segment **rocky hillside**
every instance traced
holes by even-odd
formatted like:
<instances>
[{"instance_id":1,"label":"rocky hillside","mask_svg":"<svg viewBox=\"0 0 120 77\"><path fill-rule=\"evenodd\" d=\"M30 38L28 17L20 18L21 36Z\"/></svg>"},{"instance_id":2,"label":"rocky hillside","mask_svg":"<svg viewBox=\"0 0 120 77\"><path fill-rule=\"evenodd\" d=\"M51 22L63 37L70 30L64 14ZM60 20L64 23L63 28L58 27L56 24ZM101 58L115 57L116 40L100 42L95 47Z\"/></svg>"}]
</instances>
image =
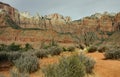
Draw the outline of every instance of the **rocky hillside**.
<instances>
[{"instance_id":1,"label":"rocky hillside","mask_svg":"<svg viewBox=\"0 0 120 77\"><path fill-rule=\"evenodd\" d=\"M15 22L19 24L20 19L19 18L20 14L19 14L18 10L8 4L0 2L0 13L1 15L5 13L9 16L10 16L11 19ZM2 19L1 17L0 20ZM4 22L3 24L5 24Z\"/></svg>"},{"instance_id":2,"label":"rocky hillside","mask_svg":"<svg viewBox=\"0 0 120 77\"><path fill-rule=\"evenodd\" d=\"M5 10L1 10L0 13L0 28L12 27L12 28L16 29L20 29L20 25L19 27L18 25L14 20L14 18L10 17L12 16L8 14Z\"/></svg>"},{"instance_id":3,"label":"rocky hillside","mask_svg":"<svg viewBox=\"0 0 120 77\"><path fill-rule=\"evenodd\" d=\"M81 30L83 28L88 29L86 30L91 30L96 31L94 30L110 31L110 32L114 31L119 30L120 22L120 13L115 14L113 13L108 13L106 12L102 14L98 13L95 14L90 16L85 17L82 19L74 21L72 21L71 17L67 16L68 17L65 17L61 15L56 13L48 15L42 16L38 14L34 15L36 16L32 16L28 13L30 12L20 12L14 8L7 4L0 2L0 12L1 16L0 16L1 18L0 19L2 24L1 25L1 26L5 26L5 22L2 17L2 15L3 17L5 12L17 25L18 25L22 28L32 28L47 29L51 29L61 32L77 32Z\"/></svg>"},{"instance_id":4,"label":"rocky hillside","mask_svg":"<svg viewBox=\"0 0 120 77\"><path fill-rule=\"evenodd\" d=\"M63 15L57 14L58 13L42 16L41 16L38 14L34 15L36 16L32 16L28 13L30 12L19 12L19 11L8 4L0 2L0 12L1 16L5 14L8 14L6 15L10 16L11 19L17 24L21 27L24 28L35 28L46 29L50 28L51 24L53 26L60 24L58 25L61 25L71 22L71 18L69 16L65 17L61 16ZM0 19L4 19L2 18L0 18ZM2 24L5 25L5 23Z\"/></svg>"},{"instance_id":5,"label":"rocky hillside","mask_svg":"<svg viewBox=\"0 0 120 77\"><path fill-rule=\"evenodd\" d=\"M106 41L105 44L107 42L108 45L115 45L113 46L117 45L120 46L120 41L119 43L120 39L120 31L119 31L117 32L116 32L109 37Z\"/></svg>"},{"instance_id":6,"label":"rocky hillside","mask_svg":"<svg viewBox=\"0 0 120 77\"><path fill-rule=\"evenodd\" d=\"M120 29L120 13L115 14L113 13L108 13L106 12L102 14L98 13L94 14L90 16L85 17L79 20L72 21L71 17L67 16L65 17L61 15L56 13L48 15L42 16L38 14L34 15L36 16L32 16L28 13L30 12L20 12L16 9L8 4L7 4L0 2L0 43L7 43L12 42L25 43L27 42L38 45L36 43L41 44L38 42L45 41L49 41L54 38L56 41L64 43L69 43L74 42L74 38L72 37L79 36L82 34L93 32L96 33L99 38L107 38L111 33L112 32L119 31Z\"/></svg>"},{"instance_id":7,"label":"rocky hillside","mask_svg":"<svg viewBox=\"0 0 120 77\"><path fill-rule=\"evenodd\" d=\"M108 13L106 12L102 14L98 13L92 15L87 17L85 17L82 19L74 21L75 24L78 25L83 26L81 27L86 27L90 29L92 29L96 30L94 29L99 30L112 32L113 31L120 30L119 28L120 26L120 13L115 14L113 13Z\"/></svg>"},{"instance_id":8,"label":"rocky hillside","mask_svg":"<svg viewBox=\"0 0 120 77\"><path fill-rule=\"evenodd\" d=\"M56 28L54 27L60 25L64 25L72 20L71 19L71 18L67 16L68 17L63 17L62 15L58 14L57 13L43 16L41 16L38 14L37 14L34 16L30 16L29 12L24 12L20 13L20 26L23 28L35 28L46 29L50 29L52 27Z\"/></svg>"}]
</instances>

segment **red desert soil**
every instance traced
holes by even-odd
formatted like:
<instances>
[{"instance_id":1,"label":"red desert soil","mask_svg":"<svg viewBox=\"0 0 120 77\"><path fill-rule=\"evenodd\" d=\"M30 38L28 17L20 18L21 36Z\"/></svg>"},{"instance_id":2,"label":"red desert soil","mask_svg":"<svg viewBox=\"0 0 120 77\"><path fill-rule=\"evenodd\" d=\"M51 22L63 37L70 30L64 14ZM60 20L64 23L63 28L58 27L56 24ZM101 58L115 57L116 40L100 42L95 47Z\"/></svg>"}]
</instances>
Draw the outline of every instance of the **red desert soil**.
<instances>
[{"instance_id":1,"label":"red desert soil","mask_svg":"<svg viewBox=\"0 0 120 77\"><path fill-rule=\"evenodd\" d=\"M101 53L95 52L97 53L92 53L86 54L89 56L95 59L96 63L94 70L95 74L96 75L91 77L120 77L120 61L114 60L104 60L104 55ZM45 65L48 65L49 64L58 62L58 58L60 57L57 56L53 56L55 57L46 58L42 58L44 59L40 60L40 64L41 62L40 67L41 67ZM41 72L39 69L39 71L30 75L30 77L43 77ZM9 72L7 71L0 71L0 73L5 74L9 74ZM69 54L70 56L70 53L63 53L62 56L65 56ZM5 76L10 77L8 75Z\"/></svg>"},{"instance_id":2,"label":"red desert soil","mask_svg":"<svg viewBox=\"0 0 120 77\"><path fill-rule=\"evenodd\" d=\"M94 69L97 76L98 77L120 77L120 61L114 60L104 60L105 58L103 54L101 53L99 53L95 52L97 53L93 53L87 54L92 57L96 60L96 62L95 69Z\"/></svg>"}]
</instances>

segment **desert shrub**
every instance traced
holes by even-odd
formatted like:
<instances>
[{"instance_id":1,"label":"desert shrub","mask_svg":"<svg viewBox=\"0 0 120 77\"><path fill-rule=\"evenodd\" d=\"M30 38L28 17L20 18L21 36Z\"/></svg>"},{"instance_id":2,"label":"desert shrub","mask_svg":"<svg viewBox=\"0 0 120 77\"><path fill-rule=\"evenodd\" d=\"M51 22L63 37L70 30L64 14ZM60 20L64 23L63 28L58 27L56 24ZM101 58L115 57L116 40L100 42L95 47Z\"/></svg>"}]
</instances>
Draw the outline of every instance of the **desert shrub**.
<instances>
[{"instance_id":1,"label":"desert shrub","mask_svg":"<svg viewBox=\"0 0 120 77\"><path fill-rule=\"evenodd\" d=\"M8 52L8 60L12 62L15 60L19 59L22 54L19 52Z\"/></svg>"},{"instance_id":2,"label":"desert shrub","mask_svg":"<svg viewBox=\"0 0 120 77\"><path fill-rule=\"evenodd\" d=\"M112 45L108 46L110 50L111 49L120 49L120 45L118 44L119 45L115 44L117 45Z\"/></svg>"},{"instance_id":3,"label":"desert shrub","mask_svg":"<svg viewBox=\"0 0 120 77\"><path fill-rule=\"evenodd\" d=\"M104 46L100 46L99 48L98 46L98 52L104 52L109 49L107 48L109 47Z\"/></svg>"},{"instance_id":4,"label":"desert shrub","mask_svg":"<svg viewBox=\"0 0 120 77\"><path fill-rule=\"evenodd\" d=\"M82 44L80 43L78 44L76 44L76 48L83 49L86 47Z\"/></svg>"},{"instance_id":5,"label":"desert shrub","mask_svg":"<svg viewBox=\"0 0 120 77\"><path fill-rule=\"evenodd\" d=\"M41 45L40 48L43 49L48 49L54 46L56 46L57 48L58 44L53 38L47 45L44 40L42 43L41 41Z\"/></svg>"},{"instance_id":6,"label":"desert shrub","mask_svg":"<svg viewBox=\"0 0 120 77\"><path fill-rule=\"evenodd\" d=\"M26 51L33 49L33 47L28 43L26 43L24 48L22 49Z\"/></svg>"},{"instance_id":7,"label":"desert shrub","mask_svg":"<svg viewBox=\"0 0 120 77\"><path fill-rule=\"evenodd\" d=\"M75 55L67 57L62 57L64 58L60 59L59 63L57 64L50 65L44 68L43 69L44 74L45 72L45 77L85 77L85 74L90 73L91 73L94 67L95 61L94 60L90 58L85 56L86 55L81 54L79 55Z\"/></svg>"},{"instance_id":8,"label":"desert shrub","mask_svg":"<svg viewBox=\"0 0 120 77\"><path fill-rule=\"evenodd\" d=\"M97 47L95 46L91 46L87 48L88 52L91 53L97 51Z\"/></svg>"},{"instance_id":9,"label":"desert shrub","mask_svg":"<svg viewBox=\"0 0 120 77\"><path fill-rule=\"evenodd\" d=\"M105 33L109 36L110 36L115 32L110 32L108 31Z\"/></svg>"},{"instance_id":10,"label":"desert shrub","mask_svg":"<svg viewBox=\"0 0 120 77\"><path fill-rule=\"evenodd\" d=\"M29 77L29 74L25 73L21 73L16 70L10 70L10 77Z\"/></svg>"},{"instance_id":11,"label":"desert shrub","mask_svg":"<svg viewBox=\"0 0 120 77\"><path fill-rule=\"evenodd\" d=\"M85 68L83 64L83 63L80 62L78 57L74 56L70 57L65 58L67 57L62 58L58 64L49 65L49 66L43 69L44 74L45 72L45 77L84 77L85 75Z\"/></svg>"},{"instance_id":12,"label":"desert shrub","mask_svg":"<svg viewBox=\"0 0 120 77\"><path fill-rule=\"evenodd\" d=\"M63 47L62 50L65 51L73 52L75 49L75 47L71 46L67 47Z\"/></svg>"},{"instance_id":13,"label":"desert shrub","mask_svg":"<svg viewBox=\"0 0 120 77\"><path fill-rule=\"evenodd\" d=\"M93 69L95 64L95 61L94 60L90 58L90 59L87 58L85 62L86 69L86 73L90 73L88 74L93 73Z\"/></svg>"},{"instance_id":14,"label":"desert shrub","mask_svg":"<svg viewBox=\"0 0 120 77\"><path fill-rule=\"evenodd\" d=\"M104 55L106 59L120 59L120 49L109 49L111 50L107 50Z\"/></svg>"},{"instance_id":15,"label":"desert shrub","mask_svg":"<svg viewBox=\"0 0 120 77\"><path fill-rule=\"evenodd\" d=\"M9 51L17 51L21 49L20 45L15 45L17 44L13 43L9 45L8 48Z\"/></svg>"},{"instance_id":16,"label":"desert shrub","mask_svg":"<svg viewBox=\"0 0 120 77\"><path fill-rule=\"evenodd\" d=\"M21 55L21 53L17 52L8 52L2 51L4 52L0 52L0 61L8 61L12 62L14 60L18 59Z\"/></svg>"},{"instance_id":17,"label":"desert shrub","mask_svg":"<svg viewBox=\"0 0 120 77\"><path fill-rule=\"evenodd\" d=\"M75 50L75 47L71 46L66 49L71 52Z\"/></svg>"},{"instance_id":18,"label":"desert shrub","mask_svg":"<svg viewBox=\"0 0 120 77\"><path fill-rule=\"evenodd\" d=\"M53 46L48 49L49 54L53 56L54 55L59 55L62 51L63 50L59 47L57 46Z\"/></svg>"},{"instance_id":19,"label":"desert shrub","mask_svg":"<svg viewBox=\"0 0 120 77\"><path fill-rule=\"evenodd\" d=\"M84 49L84 48L94 44L98 39L98 37L96 33L91 31L87 32L83 32L85 33L77 35L74 36L74 40L78 45L78 47Z\"/></svg>"},{"instance_id":20,"label":"desert shrub","mask_svg":"<svg viewBox=\"0 0 120 77\"><path fill-rule=\"evenodd\" d=\"M6 51L7 49L7 45L3 44L0 44L0 51Z\"/></svg>"},{"instance_id":21,"label":"desert shrub","mask_svg":"<svg viewBox=\"0 0 120 77\"><path fill-rule=\"evenodd\" d=\"M63 51L67 51L67 48L65 47L62 48Z\"/></svg>"},{"instance_id":22,"label":"desert shrub","mask_svg":"<svg viewBox=\"0 0 120 77\"><path fill-rule=\"evenodd\" d=\"M36 50L34 54L39 58L47 57L48 55L48 51L45 49L41 49L37 51Z\"/></svg>"},{"instance_id":23,"label":"desert shrub","mask_svg":"<svg viewBox=\"0 0 120 77\"><path fill-rule=\"evenodd\" d=\"M8 56L7 52L0 52L0 61L8 61Z\"/></svg>"},{"instance_id":24,"label":"desert shrub","mask_svg":"<svg viewBox=\"0 0 120 77\"><path fill-rule=\"evenodd\" d=\"M7 52L13 51L17 51L21 50L21 49L20 45L18 45L14 43L13 43L9 45L1 44L0 45L0 51L9 51Z\"/></svg>"},{"instance_id":25,"label":"desert shrub","mask_svg":"<svg viewBox=\"0 0 120 77\"><path fill-rule=\"evenodd\" d=\"M13 43L9 45L1 44L0 45L0 51L5 51L9 52L18 51L27 51L33 49L33 47L29 44L28 43L24 45L26 46L23 48L18 44Z\"/></svg>"},{"instance_id":26,"label":"desert shrub","mask_svg":"<svg viewBox=\"0 0 120 77\"><path fill-rule=\"evenodd\" d=\"M14 61L14 64L20 72L25 72L30 73L35 71L39 68L39 64L38 59L36 56L28 55L22 55L20 58Z\"/></svg>"},{"instance_id":27,"label":"desert shrub","mask_svg":"<svg viewBox=\"0 0 120 77\"><path fill-rule=\"evenodd\" d=\"M79 56L80 62L81 62L85 65L86 69L86 73L87 73L90 74L88 73L93 73L93 69L95 64L95 62L92 58L88 57L81 53Z\"/></svg>"},{"instance_id":28,"label":"desert shrub","mask_svg":"<svg viewBox=\"0 0 120 77\"><path fill-rule=\"evenodd\" d=\"M58 44L53 38L49 44L50 48L52 46L58 46Z\"/></svg>"}]
</instances>

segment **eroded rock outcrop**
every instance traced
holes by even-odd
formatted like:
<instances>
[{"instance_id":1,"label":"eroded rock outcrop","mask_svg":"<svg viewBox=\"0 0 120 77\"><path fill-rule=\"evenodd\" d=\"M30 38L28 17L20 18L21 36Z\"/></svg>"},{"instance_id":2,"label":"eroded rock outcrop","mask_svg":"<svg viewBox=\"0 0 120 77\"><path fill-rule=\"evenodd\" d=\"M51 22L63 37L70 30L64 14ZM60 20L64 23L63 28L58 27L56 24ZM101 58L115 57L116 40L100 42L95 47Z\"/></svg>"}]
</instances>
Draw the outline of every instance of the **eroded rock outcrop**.
<instances>
[{"instance_id":1,"label":"eroded rock outcrop","mask_svg":"<svg viewBox=\"0 0 120 77\"><path fill-rule=\"evenodd\" d=\"M54 29L55 27L56 26L63 25L70 22L71 20L71 18L67 16L68 17L63 17L62 15L56 14L58 13L43 16L41 16L38 14L37 14L34 16L29 16L31 15L27 12L22 12L24 13L20 13L20 26L24 28L37 28L44 29L48 29L52 26Z\"/></svg>"},{"instance_id":2,"label":"eroded rock outcrop","mask_svg":"<svg viewBox=\"0 0 120 77\"><path fill-rule=\"evenodd\" d=\"M59 25L57 24L61 25L66 24L66 23L71 22L71 18L68 16L64 17L61 15L57 13L52 14L45 16L50 19L51 19L52 26L53 25Z\"/></svg>"},{"instance_id":3,"label":"eroded rock outcrop","mask_svg":"<svg viewBox=\"0 0 120 77\"><path fill-rule=\"evenodd\" d=\"M117 13L115 16L114 29L116 30L120 30L120 13Z\"/></svg>"},{"instance_id":4,"label":"eroded rock outcrop","mask_svg":"<svg viewBox=\"0 0 120 77\"><path fill-rule=\"evenodd\" d=\"M99 19L99 22L100 30L105 31L111 31L109 32L113 31L113 26L114 20L114 16L103 14L105 15L101 15L103 16Z\"/></svg>"},{"instance_id":5,"label":"eroded rock outcrop","mask_svg":"<svg viewBox=\"0 0 120 77\"><path fill-rule=\"evenodd\" d=\"M74 42L73 37L77 34L83 34L86 32L90 32L90 31L94 32L99 35L99 32L110 32L120 30L120 13L114 14L110 14L106 12L103 14L97 13L88 17L85 17L82 19L74 21L72 21L71 17L67 16L65 17L61 15L56 13L48 15L42 16L38 14L34 15L36 16L32 16L27 12L21 12L21 13L17 10L9 5L4 3L0 2L0 40L1 44L2 42L6 43L10 42L27 43L25 42L34 43L38 43L42 41L49 41L53 38L55 38L56 41L66 43L66 42L71 43L69 42ZM105 37L107 37L106 34L101 35ZM25 29L28 28L32 29L33 30ZM37 30L35 29L39 29L40 30ZM17 29L19 30L16 30Z\"/></svg>"},{"instance_id":6,"label":"eroded rock outcrop","mask_svg":"<svg viewBox=\"0 0 120 77\"><path fill-rule=\"evenodd\" d=\"M44 19L40 16L39 15L39 14L35 16L32 16L28 13L30 12L21 12L20 15L20 26L23 28L43 28L43 25L45 25L45 23Z\"/></svg>"},{"instance_id":7,"label":"eroded rock outcrop","mask_svg":"<svg viewBox=\"0 0 120 77\"><path fill-rule=\"evenodd\" d=\"M102 14L98 13L95 14L88 17L85 17L79 21L78 19L76 23L75 21L76 24L81 26L84 28L85 27L89 28L91 30L97 30L98 32L98 30L111 32L117 30L113 28L115 27L114 24L119 25L115 23L118 23L117 19L118 20L119 20L118 13L116 17L115 15L117 14L112 13L110 14L106 12ZM78 24L77 23L78 21Z\"/></svg>"},{"instance_id":8,"label":"eroded rock outcrop","mask_svg":"<svg viewBox=\"0 0 120 77\"><path fill-rule=\"evenodd\" d=\"M14 8L8 4L7 4L0 2L0 13L4 15L4 13L5 13L10 16L11 19L18 24L19 24L20 19L19 18L20 15L19 14L18 10Z\"/></svg>"}]
</instances>

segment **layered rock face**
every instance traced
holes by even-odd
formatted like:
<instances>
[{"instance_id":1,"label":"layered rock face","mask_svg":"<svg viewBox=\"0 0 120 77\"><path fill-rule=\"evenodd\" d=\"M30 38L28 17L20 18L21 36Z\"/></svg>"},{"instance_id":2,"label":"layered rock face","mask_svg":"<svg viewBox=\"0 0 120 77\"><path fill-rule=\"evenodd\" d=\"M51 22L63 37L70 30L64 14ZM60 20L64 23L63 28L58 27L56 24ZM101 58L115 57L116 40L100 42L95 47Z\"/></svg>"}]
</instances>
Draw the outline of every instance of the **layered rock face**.
<instances>
[{"instance_id":1,"label":"layered rock face","mask_svg":"<svg viewBox=\"0 0 120 77\"><path fill-rule=\"evenodd\" d=\"M56 14L58 13L43 16L41 16L38 14L37 14L34 16L29 16L31 15L27 12L24 12L20 13L20 26L23 28L35 28L46 29L50 29L52 25L52 28L55 28L55 26L62 25L63 25L70 22L71 20L71 18L67 16L68 17L63 17L62 15Z\"/></svg>"},{"instance_id":2,"label":"layered rock face","mask_svg":"<svg viewBox=\"0 0 120 77\"><path fill-rule=\"evenodd\" d=\"M32 28L47 29L51 29L61 31L72 31L69 29L64 30L66 29L64 28L70 28L74 29L74 27L79 28L77 27L82 28L86 28L92 30L97 30L108 31L112 31L116 30L120 28L119 25L120 27L120 13L116 14L117 15L113 14L110 14L106 12L103 14L97 13L93 15L92 15L89 17L85 17L79 22L78 23L79 19L78 21L74 23L69 16L65 17L64 17L61 15L56 13L48 15L42 16L41 16L38 14L37 14L34 16L29 16L31 15L27 12L24 12L20 13L14 8L7 4L0 2L0 20L1 26L6 26L6 24L4 20L4 17L7 15L17 24L21 27L24 28ZM74 26L71 26L72 25Z\"/></svg>"},{"instance_id":3,"label":"layered rock face","mask_svg":"<svg viewBox=\"0 0 120 77\"><path fill-rule=\"evenodd\" d=\"M20 26L23 28L45 28L45 23L46 23L45 19L39 16L39 14L35 16L30 16L29 12L21 12L20 15Z\"/></svg>"},{"instance_id":4,"label":"layered rock face","mask_svg":"<svg viewBox=\"0 0 120 77\"><path fill-rule=\"evenodd\" d=\"M114 26L115 31L116 30L120 30L120 13L119 13L117 14L116 14L115 18L114 21L115 19Z\"/></svg>"},{"instance_id":5,"label":"layered rock face","mask_svg":"<svg viewBox=\"0 0 120 77\"><path fill-rule=\"evenodd\" d=\"M113 31L113 21L114 23L113 18L112 18L109 16L105 15L101 17L99 21L100 25L100 30L105 31L111 31L109 32Z\"/></svg>"},{"instance_id":6,"label":"layered rock face","mask_svg":"<svg viewBox=\"0 0 120 77\"><path fill-rule=\"evenodd\" d=\"M6 23L5 18L6 14L4 10L1 9L0 12L0 27L6 27Z\"/></svg>"},{"instance_id":7,"label":"layered rock face","mask_svg":"<svg viewBox=\"0 0 120 77\"><path fill-rule=\"evenodd\" d=\"M62 25L68 23L72 21L70 17L69 16L63 17L62 15L55 13L53 14L48 15L45 17L51 19L51 20L52 25L59 25L57 24Z\"/></svg>"},{"instance_id":8,"label":"layered rock face","mask_svg":"<svg viewBox=\"0 0 120 77\"><path fill-rule=\"evenodd\" d=\"M73 22L69 16L67 16L65 17L61 15L56 13L48 15L42 16L41 16L38 14L34 15L36 16L32 16L27 12L23 12L19 13L16 9L7 4L0 2L0 43L7 43L11 42L26 43L26 42L33 43L38 43L42 41L49 41L53 38L55 38L56 41L65 43L66 42L71 43L69 42L74 42L73 37L72 35L81 34L86 32L90 32L90 31L94 32L99 35L99 32L103 31L104 32L110 32L118 30L120 30L120 13L114 14L105 13L103 14L97 13L88 17L85 17L82 19L74 21ZM32 30L26 29L27 30L21 28L32 28ZM39 29L39 30L35 30L35 29ZM41 28L43 30L40 30ZM14 27L15 29L12 28ZM19 30L16 30L17 29Z\"/></svg>"},{"instance_id":9,"label":"layered rock face","mask_svg":"<svg viewBox=\"0 0 120 77\"><path fill-rule=\"evenodd\" d=\"M119 18L120 14L120 13L116 14L113 13L113 14L106 13L102 14L97 13L93 15L92 15L89 17L85 17L79 21L78 19L77 22L74 22L78 25L80 25L80 26L89 28L91 30L98 30L111 32L114 31L115 31L119 28L115 28L118 27L120 20L120 16Z\"/></svg>"},{"instance_id":10,"label":"layered rock face","mask_svg":"<svg viewBox=\"0 0 120 77\"><path fill-rule=\"evenodd\" d=\"M19 14L18 10L14 8L7 4L0 2L0 14L2 15L3 14L4 16L5 13L10 16L11 19L15 22L19 24L20 19L19 18L20 15ZM1 18L0 17L0 19L1 19Z\"/></svg>"},{"instance_id":11,"label":"layered rock face","mask_svg":"<svg viewBox=\"0 0 120 77\"><path fill-rule=\"evenodd\" d=\"M31 28L48 29L52 29L57 31L66 32L73 32L78 31L74 29L76 29L81 30L82 28L86 28L88 30L95 30L110 31L114 31L120 28L119 26L120 24L120 13L116 14L117 15L113 14L110 14L106 12L103 14L97 13L88 17L85 17L79 21L79 20L76 22L72 22L71 18L69 16L65 17L61 15L56 13L48 15L42 16L41 16L38 14L34 15L36 16L32 16L28 13L30 12L23 12L19 13L18 10L17 10L9 5L4 3L0 2L0 23L2 23L1 26L6 26L6 24L4 20L3 20L6 15L7 15L18 25L23 28ZM78 29L79 27L80 29ZM68 28L70 29L67 29ZM74 30L76 31L73 31Z\"/></svg>"},{"instance_id":12,"label":"layered rock face","mask_svg":"<svg viewBox=\"0 0 120 77\"><path fill-rule=\"evenodd\" d=\"M52 30L59 31L57 32L61 32L66 31L64 30L69 27L67 27L68 25L68 23L72 22L71 18L68 16L65 17L59 14L55 13L54 14L46 15L45 18L49 19L50 22L51 23L46 25L50 25Z\"/></svg>"}]
</instances>

